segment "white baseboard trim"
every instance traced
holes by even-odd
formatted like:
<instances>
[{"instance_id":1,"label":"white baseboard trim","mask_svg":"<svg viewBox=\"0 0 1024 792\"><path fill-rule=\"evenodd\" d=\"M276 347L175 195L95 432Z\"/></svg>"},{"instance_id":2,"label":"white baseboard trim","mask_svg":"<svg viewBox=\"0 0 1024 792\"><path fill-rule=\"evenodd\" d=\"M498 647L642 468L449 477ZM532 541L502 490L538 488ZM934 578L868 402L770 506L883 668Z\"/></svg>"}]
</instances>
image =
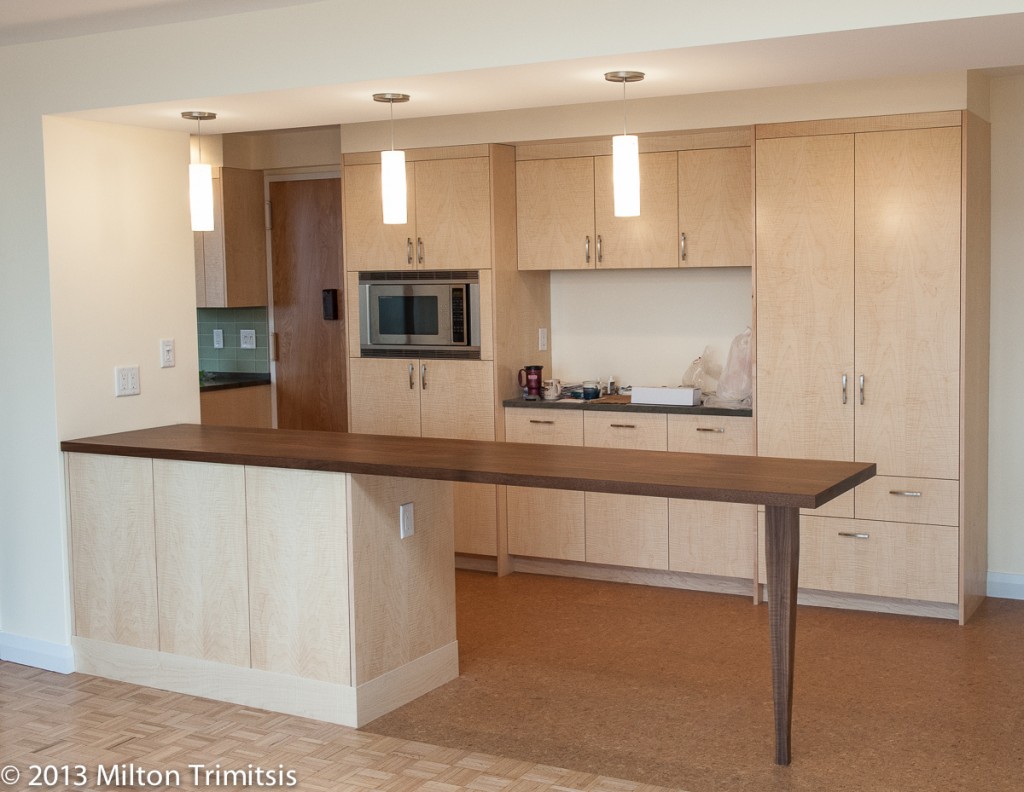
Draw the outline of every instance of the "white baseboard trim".
<instances>
[{"instance_id":1,"label":"white baseboard trim","mask_svg":"<svg viewBox=\"0 0 1024 792\"><path fill-rule=\"evenodd\" d=\"M987 596L992 597L1020 600L1024 600L1024 575L1004 573L989 572L987 576Z\"/></svg>"},{"instance_id":2,"label":"white baseboard trim","mask_svg":"<svg viewBox=\"0 0 1024 792\"><path fill-rule=\"evenodd\" d=\"M6 661L64 674L70 674L76 670L73 647L68 644L62 644L19 636L10 633L0 632L0 660Z\"/></svg>"}]
</instances>

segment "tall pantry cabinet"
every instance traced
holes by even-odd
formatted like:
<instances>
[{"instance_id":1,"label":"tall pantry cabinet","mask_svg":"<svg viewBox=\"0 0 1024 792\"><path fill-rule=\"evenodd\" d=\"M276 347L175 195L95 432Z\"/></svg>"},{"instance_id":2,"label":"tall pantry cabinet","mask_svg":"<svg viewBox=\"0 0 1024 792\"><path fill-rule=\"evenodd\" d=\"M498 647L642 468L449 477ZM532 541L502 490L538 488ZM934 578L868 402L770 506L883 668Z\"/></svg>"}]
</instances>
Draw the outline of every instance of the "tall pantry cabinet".
<instances>
[{"instance_id":1,"label":"tall pantry cabinet","mask_svg":"<svg viewBox=\"0 0 1024 792\"><path fill-rule=\"evenodd\" d=\"M756 414L758 454L877 462L879 476L801 520L801 585L805 588L895 601L896 609L967 619L984 596L986 568L988 289L988 125L969 113L942 113L761 126L756 131L756 304L757 340Z\"/></svg>"}]
</instances>

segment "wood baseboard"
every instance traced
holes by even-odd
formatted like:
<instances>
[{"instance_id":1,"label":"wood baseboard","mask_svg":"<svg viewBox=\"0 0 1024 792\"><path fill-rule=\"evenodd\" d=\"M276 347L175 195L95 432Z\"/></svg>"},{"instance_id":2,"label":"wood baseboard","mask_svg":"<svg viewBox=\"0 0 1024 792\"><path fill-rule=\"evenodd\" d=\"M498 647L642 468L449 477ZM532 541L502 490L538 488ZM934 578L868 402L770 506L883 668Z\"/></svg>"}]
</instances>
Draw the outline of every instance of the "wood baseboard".
<instances>
[{"instance_id":1,"label":"wood baseboard","mask_svg":"<svg viewBox=\"0 0 1024 792\"><path fill-rule=\"evenodd\" d=\"M908 600L814 590L799 589L797 601L798 605L804 605L876 612L959 620L959 609L957 604L932 602L919 600ZM762 591L766 591L766 586L761 585Z\"/></svg>"}]
</instances>

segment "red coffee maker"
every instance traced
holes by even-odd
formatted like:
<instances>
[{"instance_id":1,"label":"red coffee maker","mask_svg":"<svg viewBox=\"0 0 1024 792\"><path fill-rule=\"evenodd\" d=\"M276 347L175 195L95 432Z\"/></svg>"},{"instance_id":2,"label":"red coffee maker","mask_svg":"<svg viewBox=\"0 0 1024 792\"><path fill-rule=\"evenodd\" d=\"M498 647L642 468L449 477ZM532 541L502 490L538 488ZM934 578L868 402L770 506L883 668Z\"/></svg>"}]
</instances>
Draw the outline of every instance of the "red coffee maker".
<instances>
[{"instance_id":1,"label":"red coffee maker","mask_svg":"<svg viewBox=\"0 0 1024 792\"><path fill-rule=\"evenodd\" d=\"M536 400L541 398L542 384L542 372L543 366L537 365L528 365L518 371L518 382L521 388L525 389L524 398L528 400Z\"/></svg>"}]
</instances>

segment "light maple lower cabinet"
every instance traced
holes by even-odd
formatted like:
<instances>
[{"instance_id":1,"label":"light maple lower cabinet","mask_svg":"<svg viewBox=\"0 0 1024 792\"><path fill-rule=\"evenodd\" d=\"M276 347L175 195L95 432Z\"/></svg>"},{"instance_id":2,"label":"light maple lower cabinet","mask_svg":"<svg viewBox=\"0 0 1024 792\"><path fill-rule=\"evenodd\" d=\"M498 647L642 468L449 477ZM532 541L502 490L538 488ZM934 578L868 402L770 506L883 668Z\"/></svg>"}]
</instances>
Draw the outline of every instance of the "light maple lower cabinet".
<instances>
[{"instance_id":1,"label":"light maple lower cabinet","mask_svg":"<svg viewBox=\"0 0 1024 792\"><path fill-rule=\"evenodd\" d=\"M211 391L200 391L201 423L209 425L235 426L255 428L270 428L272 424L272 409L271 384Z\"/></svg>"}]
</instances>

